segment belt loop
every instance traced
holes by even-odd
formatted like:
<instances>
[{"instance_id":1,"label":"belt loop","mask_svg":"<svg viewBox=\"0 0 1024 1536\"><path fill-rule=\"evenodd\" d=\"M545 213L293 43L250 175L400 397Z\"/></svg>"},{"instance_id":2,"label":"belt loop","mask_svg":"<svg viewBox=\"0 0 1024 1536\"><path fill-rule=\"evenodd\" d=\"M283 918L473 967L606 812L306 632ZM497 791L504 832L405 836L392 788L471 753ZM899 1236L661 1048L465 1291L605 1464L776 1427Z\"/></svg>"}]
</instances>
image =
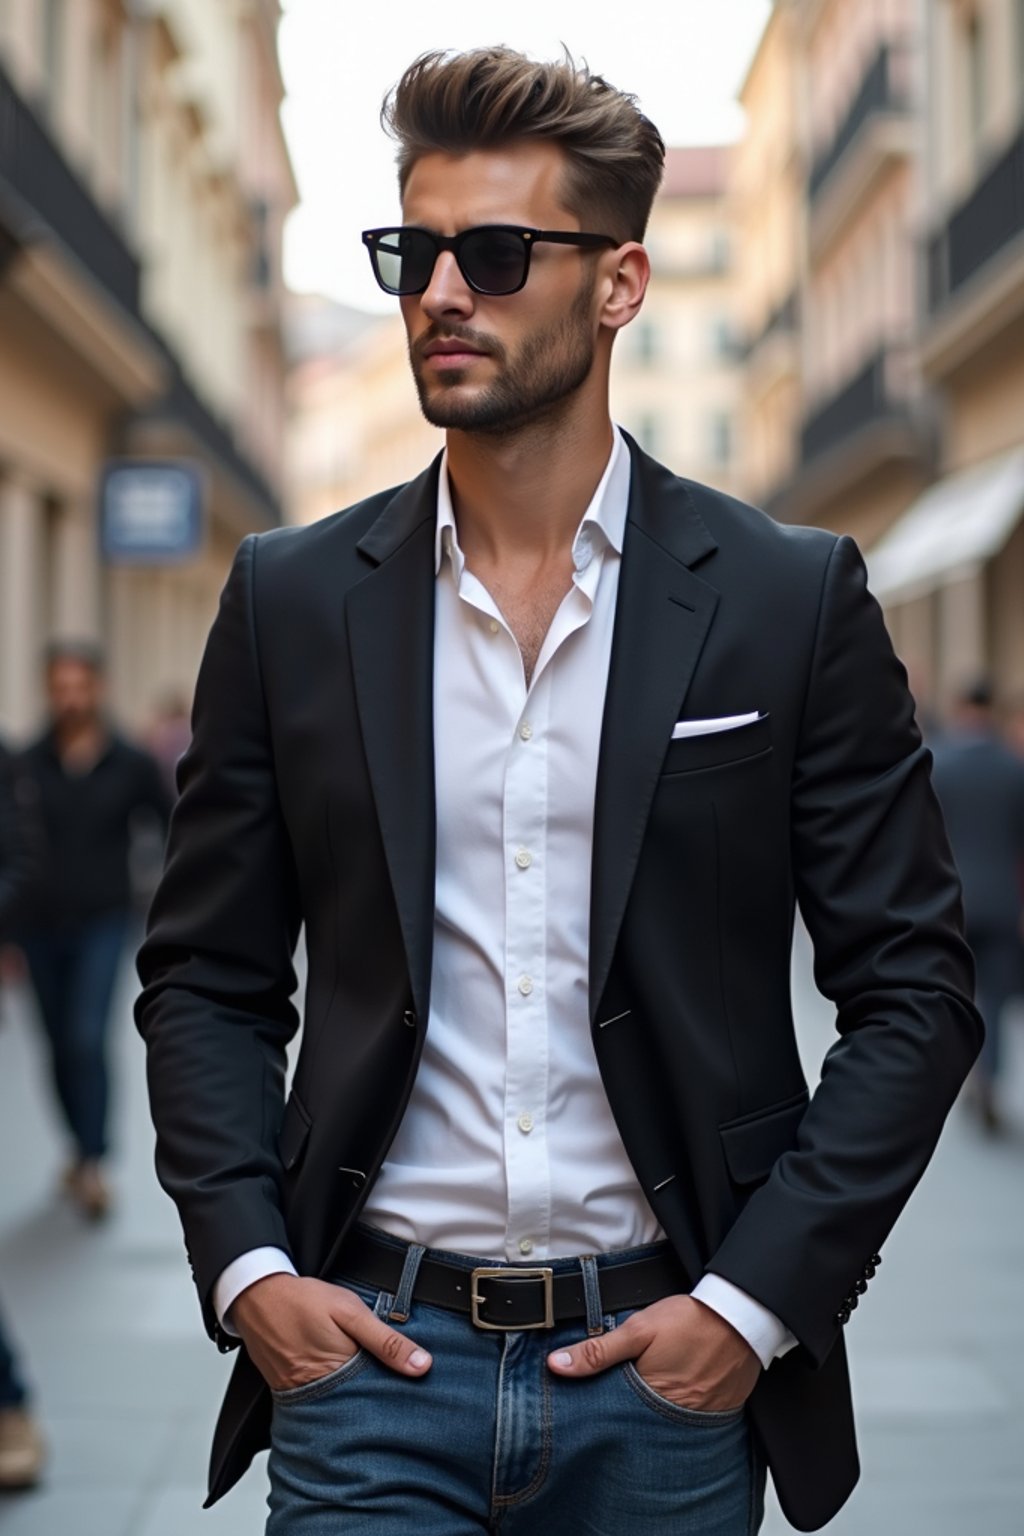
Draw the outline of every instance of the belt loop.
<instances>
[{"instance_id":1,"label":"belt loop","mask_svg":"<svg viewBox=\"0 0 1024 1536\"><path fill-rule=\"evenodd\" d=\"M580 1259L585 1298L587 1331L589 1336L596 1336L605 1332L598 1271L596 1257L592 1255L583 1255Z\"/></svg>"},{"instance_id":2,"label":"belt loop","mask_svg":"<svg viewBox=\"0 0 1024 1536\"><path fill-rule=\"evenodd\" d=\"M388 1319L391 1323L403 1323L408 1321L411 1311L412 1299L421 1261L426 1251L425 1247L417 1244L410 1244L406 1250L398 1289Z\"/></svg>"}]
</instances>

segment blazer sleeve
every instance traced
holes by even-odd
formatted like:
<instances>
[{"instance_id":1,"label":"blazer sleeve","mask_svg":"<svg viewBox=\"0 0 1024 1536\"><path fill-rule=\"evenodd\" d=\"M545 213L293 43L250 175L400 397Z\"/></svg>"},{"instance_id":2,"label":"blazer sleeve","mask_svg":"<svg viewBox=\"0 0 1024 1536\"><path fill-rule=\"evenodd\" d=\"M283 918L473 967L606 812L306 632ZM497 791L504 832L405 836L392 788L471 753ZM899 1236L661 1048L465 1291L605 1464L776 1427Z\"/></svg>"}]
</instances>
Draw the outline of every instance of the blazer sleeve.
<instances>
[{"instance_id":1,"label":"blazer sleeve","mask_svg":"<svg viewBox=\"0 0 1024 1536\"><path fill-rule=\"evenodd\" d=\"M750 1293L784 1321L818 1364L839 1335L846 1303L864 1289L875 1255L932 1156L943 1122L980 1047L984 1028L973 1004L973 965L963 937L959 883L930 779L930 757L914 721L913 702L853 541L842 537L833 547L824 580L791 788L792 855L797 898L814 946L816 985L836 1005L838 1039L825 1058L821 1080L800 1127L797 1145L779 1159L766 1183L755 1191L707 1267Z\"/></svg>"},{"instance_id":2,"label":"blazer sleeve","mask_svg":"<svg viewBox=\"0 0 1024 1536\"><path fill-rule=\"evenodd\" d=\"M250 535L238 550L204 654L195 695L192 744L179 767L180 796L172 817L164 872L154 899L137 966L143 986L134 1014L145 1043L158 1177L178 1208L207 1329L225 1346L211 1302L213 1283L228 1263L250 1249L269 1245L289 1251L278 1186L282 1172L275 1143L283 1112L286 1045L297 1029L292 958L301 919L290 843L278 801L256 639L254 592L258 541Z\"/></svg>"}]
</instances>

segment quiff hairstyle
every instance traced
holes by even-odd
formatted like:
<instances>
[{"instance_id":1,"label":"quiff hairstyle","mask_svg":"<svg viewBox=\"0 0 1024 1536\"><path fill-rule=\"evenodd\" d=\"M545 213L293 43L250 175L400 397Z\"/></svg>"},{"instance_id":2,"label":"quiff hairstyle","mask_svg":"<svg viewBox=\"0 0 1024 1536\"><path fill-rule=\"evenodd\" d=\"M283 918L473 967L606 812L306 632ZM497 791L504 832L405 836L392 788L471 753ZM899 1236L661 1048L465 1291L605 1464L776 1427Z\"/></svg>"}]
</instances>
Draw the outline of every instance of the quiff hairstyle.
<instances>
[{"instance_id":1,"label":"quiff hairstyle","mask_svg":"<svg viewBox=\"0 0 1024 1536\"><path fill-rule=\"evenodd\" d=\"M665 147L657 128L639 110L635 97L617 89L568 53L558 62L535 62L511 48L496 46L459 53L432 50L416 58L384 100L380 118L385 129L398 143L399 186L403 194L413 165L424 155L437 152L458 156L532 139L555 143L565 152L568 166L562 193L567 210L590 229L624 240L642 240L664 167Z\"/></svg>"}]
</instances>

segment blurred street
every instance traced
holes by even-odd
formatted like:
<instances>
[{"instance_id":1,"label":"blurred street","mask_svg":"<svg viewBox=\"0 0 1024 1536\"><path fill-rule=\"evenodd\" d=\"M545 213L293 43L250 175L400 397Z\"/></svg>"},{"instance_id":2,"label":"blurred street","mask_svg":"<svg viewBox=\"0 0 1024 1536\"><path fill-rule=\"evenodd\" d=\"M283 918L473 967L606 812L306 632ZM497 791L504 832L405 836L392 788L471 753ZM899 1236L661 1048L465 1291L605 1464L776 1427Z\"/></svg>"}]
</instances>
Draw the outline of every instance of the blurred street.
<instances>
[{"instance_id":1,"label":"blurred street","mask_svg":"<svg viewBox=\"0 0 1024 1536\"><path fill-rule=\"evenodd\" d=\"M129 1017L135 975L125 970L117 1004L118 1117L118 1212L106 1226L90 1229L56 1195L62 1155L41 1076L41 1060L27 1000L9 993L0 1035L0 1127L5 1155L0 1200L0 1273L4 1303L25 1358L51 1446L48 1474L40 1492L0 1499L2 1536L192 1536L257 1536L263 1525L264 1478L259 1468L207 1515L200 1512L210 1431L228 1364L204 1338L174 1214L153 1176L142 1050ZM954 1115L933 1166L884 1253L884 1268L850 1329L864 1473L861 1488L829 1529L839 1536L1021 1536L1024 1529L1024 1312L1024 1018L1017 1017L1006 1041L1012 1130L1001 1140L985 1141L962 1110ZM830 1014L809 983L804 949L797 956L798 1020L810 1076L828 1038ZM764 1527L767 1536L790 1529L774 1509Z\"/></svg>"}]
</instances>

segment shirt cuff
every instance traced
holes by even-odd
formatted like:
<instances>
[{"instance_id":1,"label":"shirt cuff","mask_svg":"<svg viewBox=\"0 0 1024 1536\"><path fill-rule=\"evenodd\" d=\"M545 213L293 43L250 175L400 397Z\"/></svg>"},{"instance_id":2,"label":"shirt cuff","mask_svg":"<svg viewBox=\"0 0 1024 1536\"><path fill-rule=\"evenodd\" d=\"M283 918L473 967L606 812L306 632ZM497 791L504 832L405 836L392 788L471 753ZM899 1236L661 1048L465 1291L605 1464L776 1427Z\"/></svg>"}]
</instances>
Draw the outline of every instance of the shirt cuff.
<instances>
[{"instance_id":1,"label":"shirt cuff","mask_svg":"<svg viewBox=\"0 0 1024 1536\"><path fill-rule=\"evenodd\" d=\"M713 1273L706 1273L692 1292L692 1297L715 1311L743 1337L758 1357L765 1370L776 1359L784 1355L797 1344L796 1338L773 1313L743 1290L723 1277Z\"/></svg>"},{"instance_id":2,"label":"shirt cuff","mask_svg":"<svg viewBox=\"0 0 1024 1536\"><path fill-rule=\"evenodd\" d=\"M284 1251L272 1246L264 1246L246 1252L233 1261L222 1271L213 1287L213 1305L223 1331L238 1338L238 1331L229 1320L229 1309L240 1294L261 1279L275 1273L298 1274L290 1258Z\"/></svg>"}]
</instances>

